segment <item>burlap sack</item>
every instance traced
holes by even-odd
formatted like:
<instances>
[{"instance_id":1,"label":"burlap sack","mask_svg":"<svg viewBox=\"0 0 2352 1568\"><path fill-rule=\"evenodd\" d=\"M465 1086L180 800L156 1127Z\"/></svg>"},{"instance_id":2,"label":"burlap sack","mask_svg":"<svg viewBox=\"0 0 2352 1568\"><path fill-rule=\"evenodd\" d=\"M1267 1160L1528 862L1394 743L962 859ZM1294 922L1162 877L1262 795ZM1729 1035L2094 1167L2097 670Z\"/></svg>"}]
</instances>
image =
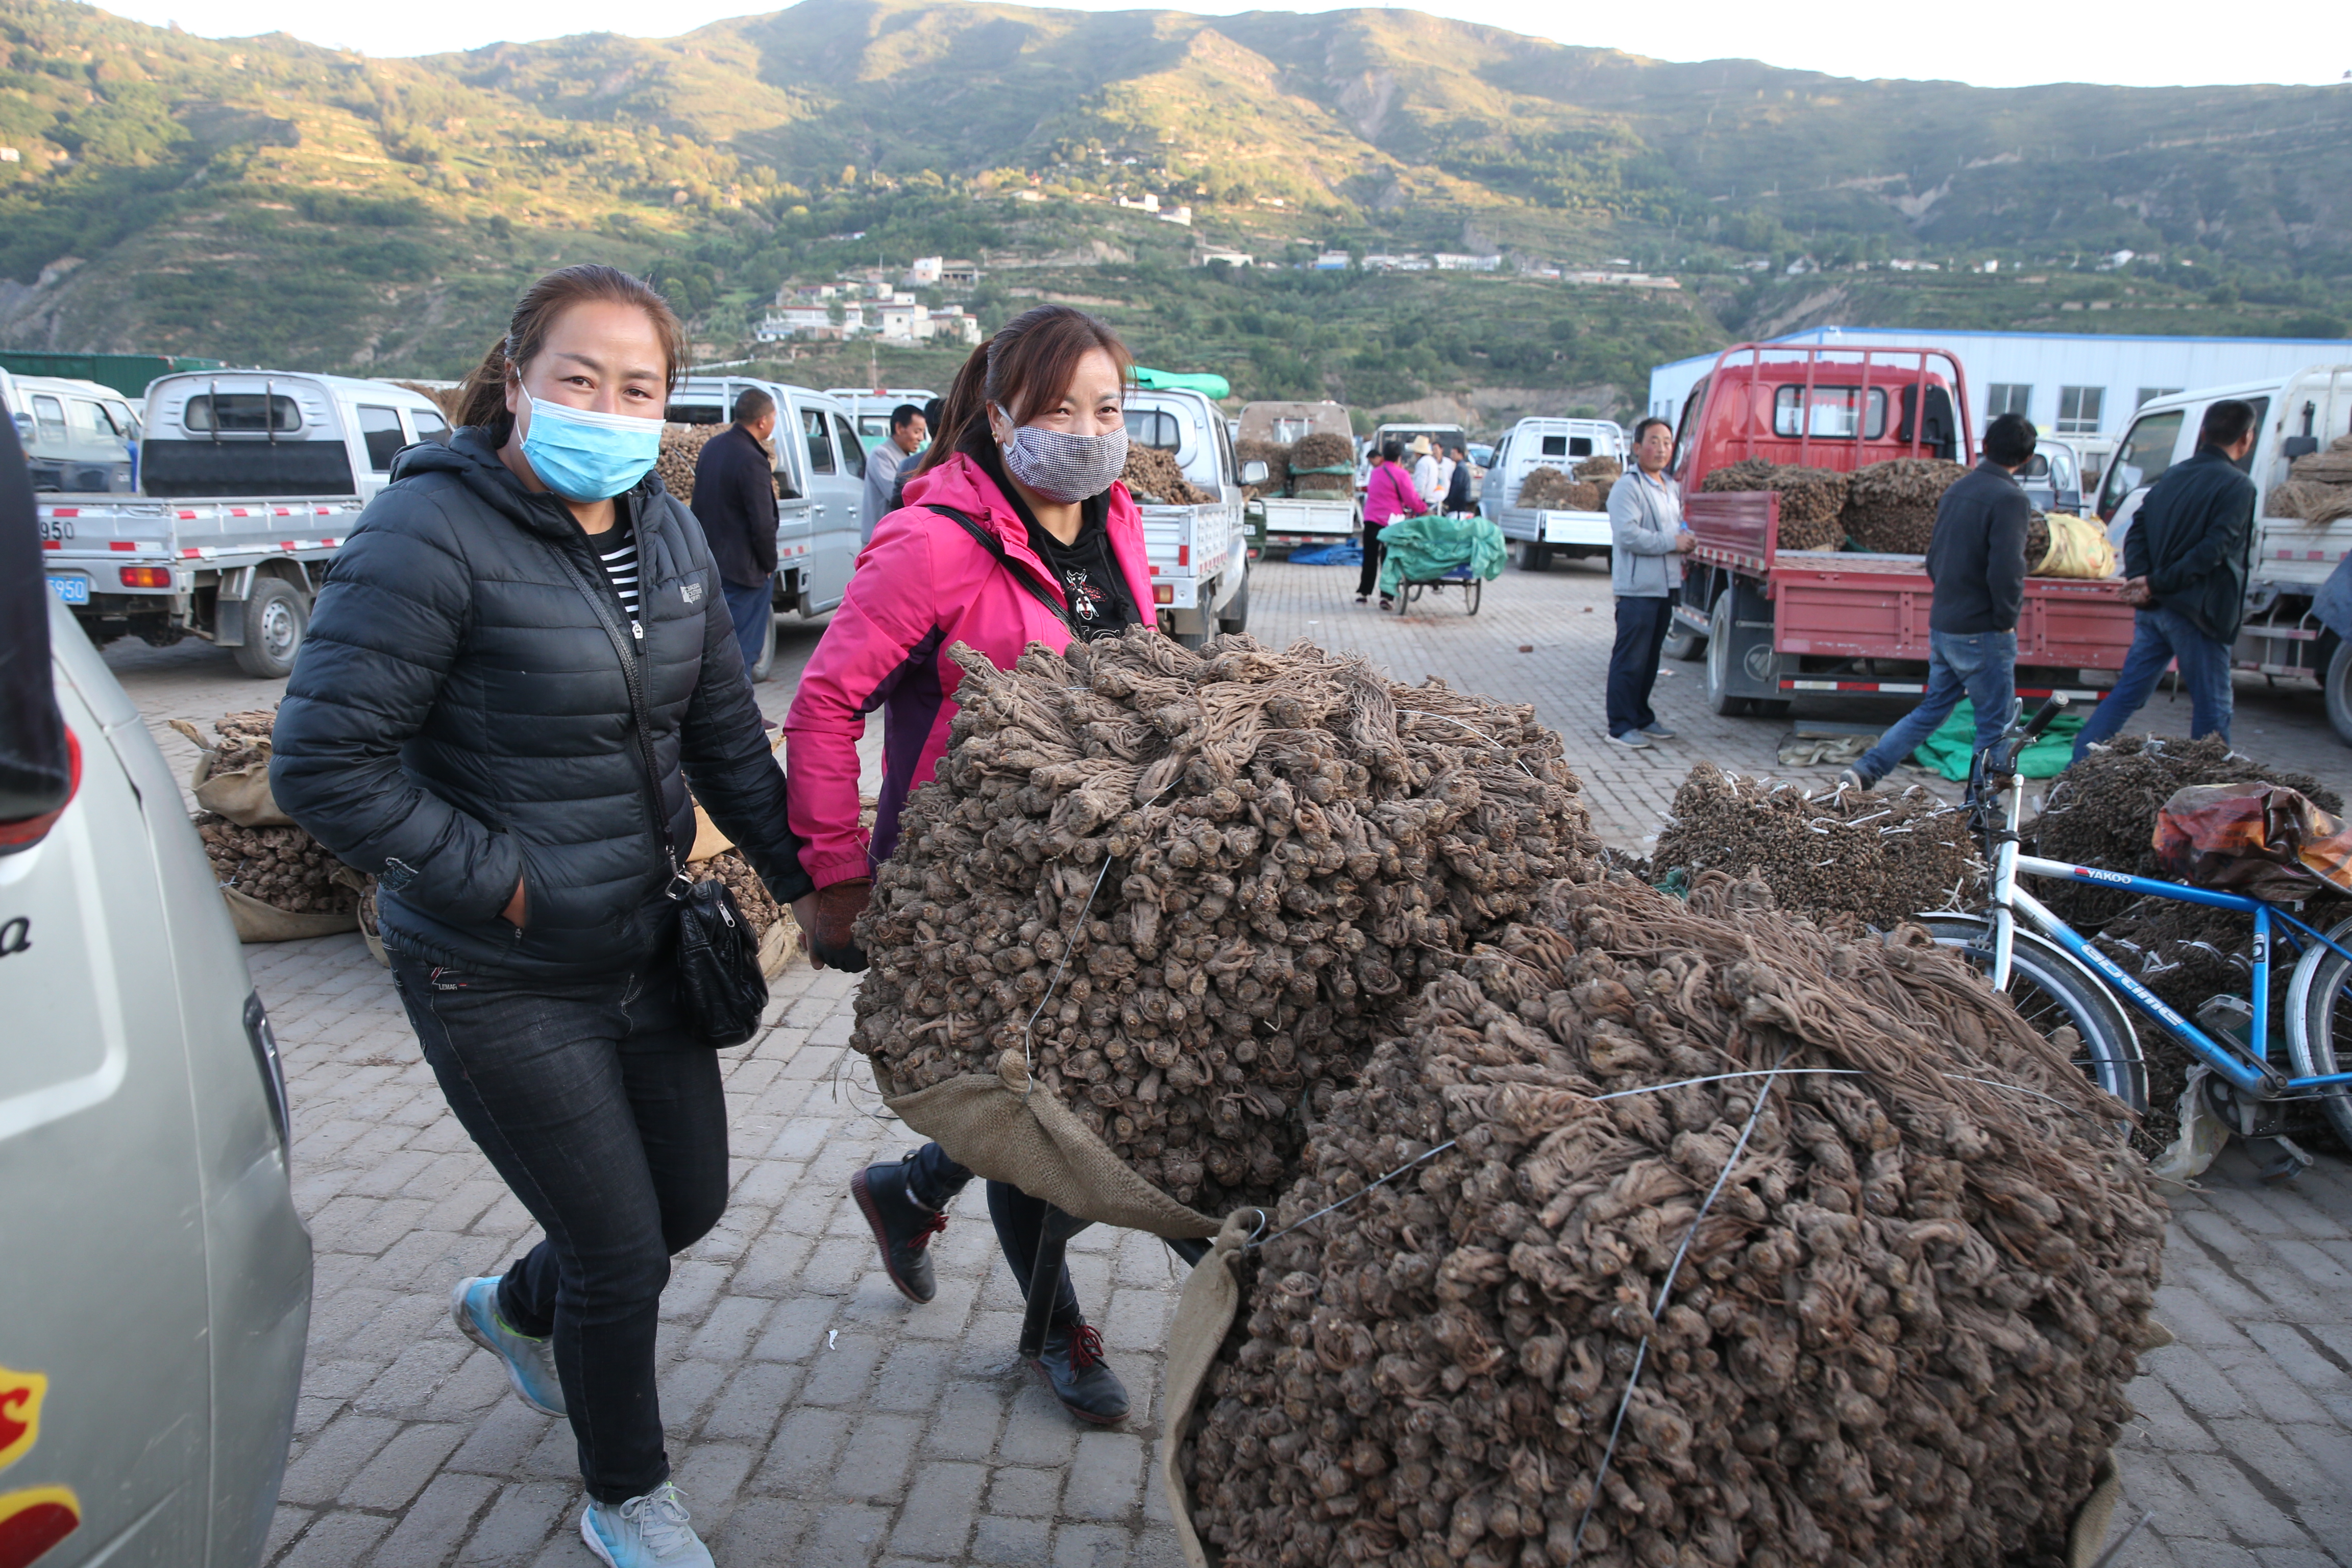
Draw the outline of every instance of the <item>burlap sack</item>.
<instances>
[{"instance_id":1,"label":"burlap sack","mask_svg":"<svg viewBox=\"0 0 2352 1568\"><path fill-rule=\"evenodd\" d=\"M950 1158L989 1180L1007 1183L1079 1218L1166 1237L1206 1237L1218 1232L1219 1221L1187 1207L1149 1184L1123 1163L1077 1116L1052 1094L1032 1087L1020 1050L1007 1050L996 1076L964 1075L904 1096L896 1095L885 1067L873 1064L887 1107L911 1128L940 1144Z\"/></svg>"},{"instance_id":2,"label":"burlap sack","mask_svg":"<svg viewBox=\"0 0 2352 1568\"><path fill-rule=\"evenodd\" d=\"M2101 580L2115 575L2119 554L2097 522L2067 513L2050 513L2045 517L2050 531L2050 546L2042 560L2031 567L2033 575Z\"/></svg>"},{"instance_id":3,"label":"burlap sack","mask_svg":"<svg viewBox=\"0 0 2352 1568\"><path fill-rule=\"evenodd\" d=\"M782 910L770 926L760 945L758 958L762 976L772 981L779 978L803 949L797 923L789 910Z\"/></svg>"},{"instance_id":4,"label":"burlap sack","mask_svg":"<svg viewBox=\"0 0 2352 1568\"><path fill-rule=\"evenodd\" d=\"M212 765L217 749L208 744L199 730L184 720L170 720L169 724L199 748L200 754L191 773L190 786L199 806L242 826L296 826L275 804L268 783L268 742L261 742L262 760L244 767L215 773Z\"/></svg>"},{"instance_id":5,"label":"burlap sack","mask_svg":"<svg viewBox=\"0 0 2352 1568\"><path fill-rule=\"evenodd\" d=\"M696 832L691 850L687 858L689 862L698 862L711 858L733 847L734 841L718 827L698 801L695 809Z\"/></svg>"},{"instance_id":6,"label":"burlap sack","mask_svg":"<svg viewBox=\"0 0 2352 1568\"><path fill-rule=\"evenodd\" d=\"M1241 1303L1241 1288L1235 1271L1244 1247L1265 1218L1254 1207L1229 1215L1213 1242L1211 1251L1192 1270L1183 1285L1170 1337L1165 1368L1166 1434L1160 1451L1160 1484L1188 1568L1211 1568L1223 1560L1220 1552L1200 1541L1190 1520L1191 1497L1181 1476L1180 1454L1197 1401Z\"/></svg>"},{"instance_id":7,"label":"burlap sack","mask_svg":"<svg viewBox=\"0 0 2352 1568\"><path fill-rule=\"evenodd\" d=\"M358 917L355 911L289 913L259 901L236 889L224 887L221 891L241 943L289 941L334 934L358 930Z\"/></svg>"}]
</instances>

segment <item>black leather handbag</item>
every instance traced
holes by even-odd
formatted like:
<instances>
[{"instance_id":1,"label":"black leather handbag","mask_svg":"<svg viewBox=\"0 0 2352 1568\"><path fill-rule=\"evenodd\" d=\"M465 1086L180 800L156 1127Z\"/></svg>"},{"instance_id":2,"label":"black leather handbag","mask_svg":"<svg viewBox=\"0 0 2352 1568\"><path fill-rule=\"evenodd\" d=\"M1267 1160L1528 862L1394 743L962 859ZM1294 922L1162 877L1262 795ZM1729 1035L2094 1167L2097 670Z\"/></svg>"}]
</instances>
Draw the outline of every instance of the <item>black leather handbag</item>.
<instances>
[{"instance_id":1,"label":"black leather handbag","mask_svg":"<svg viewBox=\"0 0 2352 1568\"><path fill-rule=\"evenodd\" d=\"M646 779L648 807L671 874L663 892L675 910L678 1000L697 1043L716 1049L743 1044L756 1033L770 994L750 928L725 884L713 878L697 881L686 873L664 809L638 655L631 631L625 633L616 606L584 574L569 553L559 548L554 552L597 614L618 654L631 705L633 726Z\"/></svg>"}]
</instances>

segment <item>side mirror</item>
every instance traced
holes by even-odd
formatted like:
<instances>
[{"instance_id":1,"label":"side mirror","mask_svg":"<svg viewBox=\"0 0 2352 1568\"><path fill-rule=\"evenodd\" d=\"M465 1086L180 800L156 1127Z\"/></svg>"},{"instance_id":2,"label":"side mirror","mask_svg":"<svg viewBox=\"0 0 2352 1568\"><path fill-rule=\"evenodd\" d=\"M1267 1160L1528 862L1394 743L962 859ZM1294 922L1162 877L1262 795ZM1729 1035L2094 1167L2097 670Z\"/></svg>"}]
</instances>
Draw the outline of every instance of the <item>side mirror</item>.
<instances>
[{"instance_id":1,"label":"side mirror","mask_svg":"<svg viewBox=\"0 0 2352 1568\"><path fill-rule=\"evenodd\" d=\"M1261 459L1252 459L1244 465L1241 473L1241 481L1245 485L1256 485L1264 483L1269 478L1270 470L1267 463Z\"/></svg>"}]
</instances>

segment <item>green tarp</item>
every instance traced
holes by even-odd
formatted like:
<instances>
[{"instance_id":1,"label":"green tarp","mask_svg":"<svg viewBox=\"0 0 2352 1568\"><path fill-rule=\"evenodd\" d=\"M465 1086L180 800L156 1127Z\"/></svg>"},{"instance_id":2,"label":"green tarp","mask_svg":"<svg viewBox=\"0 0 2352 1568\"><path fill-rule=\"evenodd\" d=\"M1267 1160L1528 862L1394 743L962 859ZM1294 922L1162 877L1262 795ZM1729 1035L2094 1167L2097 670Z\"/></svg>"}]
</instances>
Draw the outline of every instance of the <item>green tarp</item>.
<instances>
[{"instance_id":1,"label":"green tarp","mask_svg":"<svg viewBox=\"0 0 2352 1568\"><path fill-rule=\"evenodd\" d=\"M1957 783L1969 777L1975 744L1975 722L1972 701L1964 699L1942 725L1917 746L1912 760ZM2019 772L2027 778L2049 778L2062 773L2070 763L2074 738L2086 722L2087 713L2067 712L2055 718L2049 728L2020 754Z\"/></svg>"},{"instance_id":2,"label":"green tarp","mask_svg":"<svg viewBox=\"0 0 2352 1568\"><path fill-rule=\"evenodd\" d=\"M1467 563L1476 577L1489 581L1500 576L1507 558L1503 535L1496 525L1480 516L1456 518L1433 512L1396 520L1379 534L1384 555L1379 580L1379 593L1390 596L1405 578L1422 581L1438 578Z\"/></svg>"}]
</instances>

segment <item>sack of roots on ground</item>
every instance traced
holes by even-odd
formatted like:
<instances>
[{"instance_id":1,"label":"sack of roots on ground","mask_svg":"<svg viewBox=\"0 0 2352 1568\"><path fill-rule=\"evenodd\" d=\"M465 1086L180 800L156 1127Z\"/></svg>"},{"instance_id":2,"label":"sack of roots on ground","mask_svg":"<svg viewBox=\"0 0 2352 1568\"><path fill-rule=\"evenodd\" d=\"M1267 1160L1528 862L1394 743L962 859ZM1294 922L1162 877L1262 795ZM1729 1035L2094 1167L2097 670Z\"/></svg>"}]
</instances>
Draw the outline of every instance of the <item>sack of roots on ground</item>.
<instances>
[{"instance_id":1,"label":"sack of roots on ground","mask_svg":"<svg viewBox=\"0 0 2352 1568\"><path fill-rule=\"evenodd\" d=\"M242 826L291 826L291 820L276 806L268 779L276 708L227 713L214 721L215 741L208 741L194 724L180 719L168 721L171 727L200 750L192 771L189 787L202 811L217 814Z\"/></svg>"},{"instance_id":2,"label":"sack of roots on ground","mask_svg":"<svg viewBox=\"0 0 2352 1568\"><path fill-rule=\"evenodd\" d=\"M1710 493L1770 490L1780 495L1779 548L1785 550L1835 550L1847 531L1842 518L1850 477L1843 472L1810 466L1773 464L1759 458L1748 458L1710 471L1703 480L1702 490Z\"/></svg>"},{"instance_id":3,"label":"sack of roots on ground","mask_svg":"<svg viewBox=\"0 0 2352 1568\"><path fill-rule=\"evenodd\" d=\"M2140 1352L2166 1341L2150 1318L2166 1221L2141 1160L2116 1134L2126 1112L1917 927L1855 941L1740 901L1728 878L1705 874L1685 905L1620 875L1555 884L1537 911L1435 981L1413 1015L1316 1123L1303 1176L1265 1219L1240 1215L1188 1288L1170 1359L1170 1500L1191 1559L1242 1568L1343 1563L1434 1568L2001 1564L2087 1563L2106 1514L2094 1507Z\"/></svg>"},{"instance_id":4,"label":"sack of roots on ground","mask_svg":"<svg viewBox=\"0 0 2352 1568\"><path fill-rule=\"evenodd\" d=\"M873 965L858 995L853 1044L868 1055L893 1109L962 1163L1092 1219L1134 1224L1043 1190L1086 1185L1084 1173L1003 1174L973 1130L1014 1121L1043 1159L1090 1141L1202 1235L1236 1205L1270 1202L1295 1176L1305 1113L1328 1105L1412 994L1482 934L1524 914L1533 890L1599 852L1575 777L1532 710L1428 684L1392 685L1366 662L1300 643L1280 653L1239 635L1213 638L1198 653L1146 631L1056 654L1036 644L1005 671L960 645L950 652L963 671L950 750L933 780L913 793L859 932ZM1103 1199L1125 1215L1153 1207L1121 1179ZM1053 1125L1035 1125L1034 1101L1053 1102Z\"/></svg>"},{"instance_id":5,"label":"sack of roots on ground","mask_svg":"<svg viewBox=\"0 0 2352 1568\"><path fill-rule=\"evenodd\" d=\"M1759 872L1783 910L1822 918L1847 914L1883 930L1923 912L1962 907L1981 885L1984 868L1965 814L1918 785L1874 792L1841 788L1809 794L1798 785L1727 774L1709 762L1695 766L1678 791L1652 858L1655 879L1679 868L1687 874L1716 868L1735 875Z\"/></svg>"}]
</instances>

